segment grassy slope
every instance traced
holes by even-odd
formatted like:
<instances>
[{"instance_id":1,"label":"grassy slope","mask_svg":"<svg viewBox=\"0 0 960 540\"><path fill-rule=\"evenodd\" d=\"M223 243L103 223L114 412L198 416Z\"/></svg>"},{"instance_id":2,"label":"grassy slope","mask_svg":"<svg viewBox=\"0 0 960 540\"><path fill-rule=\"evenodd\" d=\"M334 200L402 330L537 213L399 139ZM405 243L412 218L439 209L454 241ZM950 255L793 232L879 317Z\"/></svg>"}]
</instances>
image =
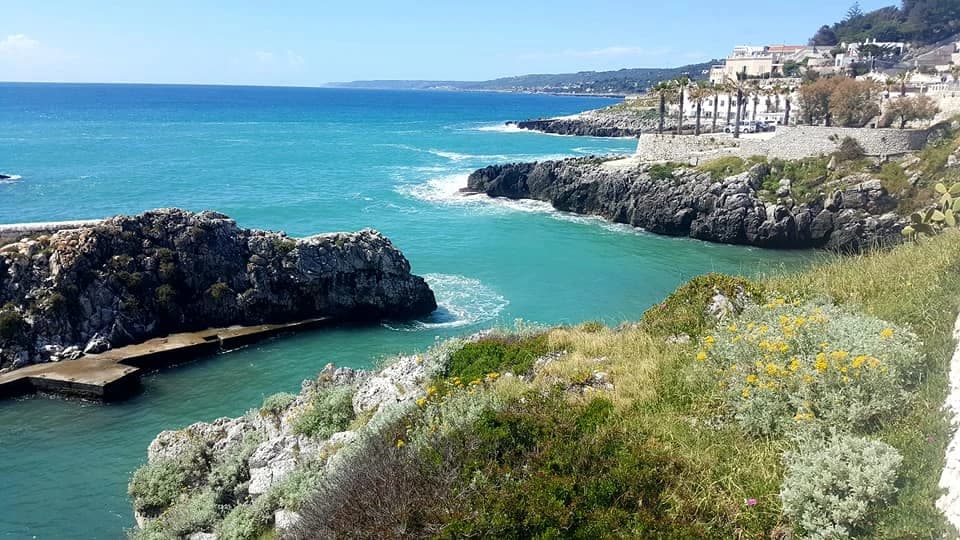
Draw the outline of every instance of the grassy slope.
<instances>
[{"instance_id":1,"label":"grassy slope","mask_svg":"<svg viewBox=\"0 0 960 540\"><path fill-rule=\"evenodd\" d=\"M624 432L655 442L681 462L683 474L668 484L666 497L677 520L700 523L704 535L718 537L739 534L744 538L765 538L788 527L781 519L778 496L782 474L780 457L787 444L784 440L765 440L747 437L736 425L710 422L720 404L689 370L694 349L690 346L667 344L662 337L670 331L660 321L687 321L699 317L700 305L672 305L669 313L656 316L657 324L642 324L624 331L551 330L550 339L570 352L541 371L536 380L545 383L582 381L599 368L608 373L615 387L606 393L620 413L616 417ZM954 345L951 334L960 301L960 234L946 234L918 245L904 245L890 252L842 258L827 258L812 270L800 274L771 276L761 281L770 293L795 298L822 299L827 297L838 303L913 328L923 341L930 365L914 401L900 421L883 427L879 437L899 449L905 457L897 500L883 515L875 533L877 538L938 538L948 529L933 504L939 494L937 485L950 428L941 410L947 386L948 359ZM754 497L759 503L751 508L742 502Z\"/></svg>"}]
</instances>

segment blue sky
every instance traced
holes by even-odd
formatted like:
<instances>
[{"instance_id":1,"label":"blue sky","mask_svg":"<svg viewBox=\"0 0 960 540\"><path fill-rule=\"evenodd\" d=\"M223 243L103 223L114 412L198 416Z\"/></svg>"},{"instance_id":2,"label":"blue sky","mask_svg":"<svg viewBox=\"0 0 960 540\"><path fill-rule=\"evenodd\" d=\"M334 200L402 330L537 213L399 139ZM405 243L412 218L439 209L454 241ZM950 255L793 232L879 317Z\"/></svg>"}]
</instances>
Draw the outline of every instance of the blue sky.
<instances>
[{"instance_id":1,"label":"blue sky","mask_svg":"<svg viewBox=\"0 0 960 540\"><path fill-rule=\"evenodd\" d=\"M309 85L360 79L426 79L477 80L520 74L681 65L723 56L736 44L804 43L820 25L841 18L849 6L835 0L644 1L604 0L530 0L425 0L414 2L371 0L237 0L149 1L127 0L0 0L0 81L140 82L220 84ZM861 1L864 11L890 4L895 0Z\"/></svg>"}]
</instances>

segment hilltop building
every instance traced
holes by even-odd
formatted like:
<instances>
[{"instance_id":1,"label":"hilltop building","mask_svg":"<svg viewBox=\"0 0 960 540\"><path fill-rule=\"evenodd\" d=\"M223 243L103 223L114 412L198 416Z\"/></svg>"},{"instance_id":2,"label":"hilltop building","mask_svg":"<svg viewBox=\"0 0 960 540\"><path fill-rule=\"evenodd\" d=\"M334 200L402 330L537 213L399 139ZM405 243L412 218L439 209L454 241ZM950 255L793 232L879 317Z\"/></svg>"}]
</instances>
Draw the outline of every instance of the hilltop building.
<instances>
[{"instance_id":1,"label":"hilltop building","mask_svg":"<svg viewBox=\"0 0 960 540\"><path fill-rule=\"evenodd\" d=\"M735 79L739 76L745 76L749 78L775 78L790 75L785 68L791 63L798 64L809 59L817 59L829 52L818 47L801 45L782 45L752 46L742 45L734 48L732 54L725 59L723 64L712 66L710 73L710 82L721 83L729 79Z\"/></svg>"}]
</instances>

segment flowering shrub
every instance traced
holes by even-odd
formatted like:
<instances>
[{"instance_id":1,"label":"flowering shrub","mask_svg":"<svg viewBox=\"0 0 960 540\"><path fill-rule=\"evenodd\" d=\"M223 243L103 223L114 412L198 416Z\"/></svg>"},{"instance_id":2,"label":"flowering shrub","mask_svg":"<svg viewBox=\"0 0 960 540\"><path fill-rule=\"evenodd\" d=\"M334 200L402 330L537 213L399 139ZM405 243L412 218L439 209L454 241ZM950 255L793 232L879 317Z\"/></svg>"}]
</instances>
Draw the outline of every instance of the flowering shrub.
<instances>
[{"instance_id":1,"label":"flowering shrub","mask_svg":"<svg viewBox=\"0 0 960 540\"><path fill-rule=\"evenodd\" d=\"M696 359L715 369L727 399L744 428L753 434L766 435L781 433L802 424L817 423L842 429L864 429L877 420L894 414L904 403L907 388L920 377L922 358L917 337L906 330L872 317L848 312L832 306L801 305L777 299L765 305L750 306L737 318L720 326L716 334L704 337Z\"/></svg>"},{"instance_id":2,"label":"flowering shrub","mask_svg":"<svg viewBox=\"0 0 960 540\"><path fill-rule=\"evenodd\" d=\"M785 454L786 474L780 495L785 515L791 518L802 530L805 538L837 540L860 534L870 521L870 511L896 491L894 484L902 457L896 449L884 443L847 434L835 434L825 441L817 440L803 443L799 450Z\"/></svg>"}]
</instances>

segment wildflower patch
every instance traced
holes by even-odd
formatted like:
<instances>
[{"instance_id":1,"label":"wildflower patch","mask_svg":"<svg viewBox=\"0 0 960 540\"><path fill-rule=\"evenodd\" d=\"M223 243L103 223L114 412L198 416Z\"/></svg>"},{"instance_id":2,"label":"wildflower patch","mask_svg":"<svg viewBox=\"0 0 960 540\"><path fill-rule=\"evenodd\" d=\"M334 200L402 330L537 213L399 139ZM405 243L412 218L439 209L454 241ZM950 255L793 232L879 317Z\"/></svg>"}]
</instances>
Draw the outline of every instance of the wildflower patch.
<instances>
[{"instance_id":1,"label":"wildflower patch","mask_svg":"<svg viewBox=\"0 0 960 540\"><path fill-rule=\"evenodd\" d=\"M715 333L704 337L694 359L713 369L727 403L745 430L756 435L776 435L792 431L806 424L816 424L842 430L870 431L877 422L895 416L908 397L907 390L919 381L923 363L919 340L909 331L873 317L849 312L833 306L792 303L780 298L762 305L749 306L735 319L719 326Z\"/></svg>"}]
</instances>

